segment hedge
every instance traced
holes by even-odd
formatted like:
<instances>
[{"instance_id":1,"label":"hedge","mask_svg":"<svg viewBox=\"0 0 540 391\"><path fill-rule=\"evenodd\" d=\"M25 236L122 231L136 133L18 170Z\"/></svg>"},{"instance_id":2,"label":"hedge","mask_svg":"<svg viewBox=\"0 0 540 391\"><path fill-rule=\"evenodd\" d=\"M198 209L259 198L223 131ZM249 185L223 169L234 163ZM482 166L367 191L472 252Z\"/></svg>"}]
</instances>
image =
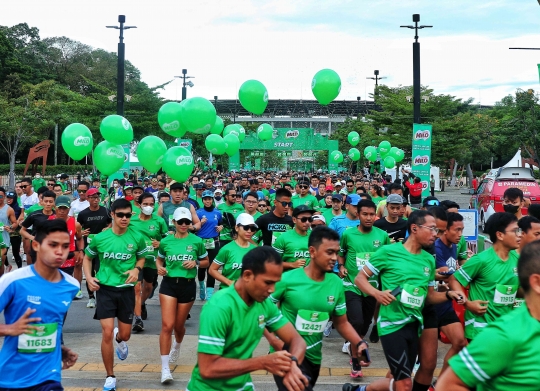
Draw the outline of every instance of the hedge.
<instances>
[{"instance_id":1,"label":"hedge","mask_svg":"<svg viewBox=\"0 0 540 391\"><path fill-rule=\"evenodd\" d=\"M55 165L46 166L45 178L51 176L58 174L65 173L69 175L76 175L79 171L81 174L85 170L91 172L93 168L92 165ZM17 177L22 177L25 169L25 164L15 164L15 172ZM9 174L9 164L0 164L0 175L4 176ZM32 176L32 166L29 166L28 170L27 175ZM42 173L42 166L38 164L38 172Z\"/></svg>"}]
</instances>

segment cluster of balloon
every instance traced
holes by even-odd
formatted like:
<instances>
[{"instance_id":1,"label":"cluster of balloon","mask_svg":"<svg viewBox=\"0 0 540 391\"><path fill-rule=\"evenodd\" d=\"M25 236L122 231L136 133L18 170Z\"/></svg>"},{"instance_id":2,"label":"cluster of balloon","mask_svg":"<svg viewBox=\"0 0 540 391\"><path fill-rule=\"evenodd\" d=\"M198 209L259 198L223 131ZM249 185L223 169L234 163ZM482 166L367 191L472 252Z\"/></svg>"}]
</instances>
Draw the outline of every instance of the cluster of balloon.
<instances>
[{"instance_id":1,"label":"cluster of balloon","mask_svg":"<svg viewBox=\"0 0 540 391\"><path fill-rule=\"evenodd\" d=\"M353 131L348 134L348 140L351 145L354 146L358 145L358 144L360 141L360 136L357 131Z\"/></svg>"},{"instance_id":2,"label":"cluster of balloon","mask_svg":"<svg viewBox=\"0 0 540 391\"><path fill-rule=\"evenodd\" d=\"M337 150L330 152L330 154L331 160L336 163L342 163L344 158L343 154L341 152Z\"/></svg>"},{"instance_id":3,"label":"cluster of balloon","mask_svg":"<svg viewBox=\"0 0 540 391\"><path fill-rule=\"evenodd\" d=\"M273 129L271 125L265 123L260 125L257 129L257 136L262 142L272 139L273 133Z\"/></svg>"},{"instance_id":4,"label":"cluster of balloon","mask_svg":"<svg viewBox=\"0 0 540 391\"><path fill-rule=\"evenodd\" d=\"M368 160L373 162L377 160L377 154L379 154L382 159L382 162L386 168L394 168L397 163L401 162L404 158L404 151L396 147L391 146L390 142L385 140L380 143L378 149L374 146L369 146L364 149L364 155Z\"/></svg>"},{"instance_id":5,"label":"cluster of balloon","mask_svg":"<svg viewBox=\"0 0 540 391\"><path fill-rule=\"evenodd\" d=\"M93 149L93 135L88 127L80 123L73 123L66 127L61 137L61 143L65 151L73 160L78 161L85 157Z\"/></svg>"},{"instance_id":6,"label":"cluster of balloon","mask_svg":"<svg viewBox=\"0 0 540 391\"><path fill-rule=\"evenodd\" d=\"M268 92L264 84L257 80L246 80L240 87L238 94L239 100L241 104L247 111L252 113L258 115L262 114L265 110L267 106L268 102Z\"/></svg>"},{"instance_id":7,"label":"cluster of balloon","mask_svg":"<svg viewBox=\"0 0 540 391\"><path fill-rule=\"evenodd\" d=\"M360 151L356 148L351 148L348 153L348 157L353 161L357 161L360 159L361 155Z\"/></svg>"},{"instance_id":8,"label":"cluster of balloon","mask_svg":"<svg viewBox=\"0 0 540 391\"><path fill-rule=\"evenodd\" d=\"M339 95L341 88L341 80L338 74L334 71L330 69L322 69L315 74L312 80L311 88L314 95L318 102L323 106L327 105L335 99Z\"/></svg>"},{"instance_id":9,"label":"cluster of balloon","mask_svg":"<svg viewBox=\"0 0 540 391\"><path fill-rule=\"evenodd\" d=\"M129 144L133 139L133 128L127 119L118 115L109 115L103 119L100 125L100 132L105 140L97 145L94 151L94 162L99 171L104 175L108 176L118 171L123 165L126 158L124 150L121 144Z\"/></svg>"}]
</instances>

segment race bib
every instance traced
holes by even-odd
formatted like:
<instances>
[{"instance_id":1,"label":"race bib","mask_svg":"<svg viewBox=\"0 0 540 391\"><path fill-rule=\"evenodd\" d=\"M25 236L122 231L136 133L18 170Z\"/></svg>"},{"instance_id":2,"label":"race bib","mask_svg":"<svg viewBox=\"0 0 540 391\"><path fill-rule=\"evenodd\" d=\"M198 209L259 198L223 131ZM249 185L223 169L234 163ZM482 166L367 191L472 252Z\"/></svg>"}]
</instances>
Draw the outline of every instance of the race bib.
<instances>
[{"instance_id":1,"label":"race bib","mask_svg":"<svg viewBox=\"0 0 540 391\"><path fill-rule=\"evenodd\" d=\"M516 298L513 305L513 308L516 309L522 306L525 302L525 300L524 299L520 299Z\"/></svg>"},{"instance_id":2,"label":"race bib","mask_svg":"<svg viewBox=\"0 0 540 391\"><path fill-rule=\"evenodd\" d=\"M215 242L213 238L209 238L211 239L203 239L204 245L207 250L211 249L215 249Z\"/></svg>"},{"instance_id":3,"label":"race bib","mask_svg":"<svg viewBox=\"0 0 540 391\"><path fill-rule=\"evenodd\" d=\"M300 335L308 335L319 334L323 332L329 320L329 314L325 312L319 312L307 310L299 310L296 318L295 327Z\"/></svg>"},{"instance_id":4,"label":"race bib","mask_svg":"<svg viewBox=\"0 0 540 391\"><path fill-rule=\"evenodd\" d=\"M171 227L175 226L174 225L173 220L173 216L169 216L168 222L169 221L168 225Z\"/></svg>"},{"instance_id":5,"label":"race bib","mask_svg":"<svg viewBox=\"0 0 540 391\"><path fill-rule=\"evenodd\" d=\"M356 253L356 262L358 270L359 271L361 271L365 265L369 262L370 257L372 253L368 252L359 252L361 253ZM373 287L378 288L379 284L377 276L373 275L372 277L368 279L368 281Z\"/></svg>"},{"instance_id":6,"label":"race bib","mask_svg":"<svg viewBox=\"0 0 540 391\"><path fill-rule=\"evenodd\" d=\"M513 305L514 303L518 287L517 285L506 285L498 284L496 287L493 302L496 305Z\"/></svg>"},{"instance_id":7,"label":"race bib","mask_svg":"<svg viewBox=\"0 0 540 391\"><path fill-rule=\"evenodd\" d=\"M279 236L284 232L272 232L272 238L271 245L275 245L274 244Z\"/></svg>"},{"instance_id":8,"label":"race bib","mask_svg":"<svg viewBox=\"0 0 540 391\"><path fill-rule=\"evenodd\" d=\"M0 223L0 232L3 232L4 230L4 224L2 223Z\"/></svg>"},{"instance_id":9,"label":"race bib","mask_svg":"<svg viewBox=\"0 0 540 391\"><path fill-rule=\"evenodd\" d=\"M400 300L402 304L406 307L410 308L415 309L421 308L424 302L426 292L425 288L415 287L409 284L405 284L402 291Z\"/></svg>"},{"instance_id":10,"label":"race bib","mask_svg":"<svg viewBox=\"0 0 540 391\"><path fill-rule=\"evenodd\" d=\"M27 334L23 334L18 337L18 353L46 353L53 352L56 348L58 324L56 323L51 323L47 324L30 324L38 328Z\"/></svg>"},{"instance_id":11,"label":"race bib","mask_svg":"<svg viewBox=\"0 0 540 391\"><path fill-rule=\"evenodd\" d=\"M95 234L89 234L87 238L87 244L90 244L95 236Z\"/></svg>"}]
</instances>

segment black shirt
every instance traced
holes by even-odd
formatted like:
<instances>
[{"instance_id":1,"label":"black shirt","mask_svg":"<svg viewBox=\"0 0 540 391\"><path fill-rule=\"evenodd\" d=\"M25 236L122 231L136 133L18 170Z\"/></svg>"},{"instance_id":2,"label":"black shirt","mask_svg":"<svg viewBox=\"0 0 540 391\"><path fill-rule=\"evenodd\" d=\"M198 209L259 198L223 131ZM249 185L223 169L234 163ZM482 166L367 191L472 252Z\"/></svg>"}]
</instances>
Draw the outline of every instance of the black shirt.
<instances>
[{"instance_id":1,"label":"black shirt","mask_svg":"<svg viewBox=\"0 0 540 391\"><path fill-rule=\"evenodd\" d=\"M400 239L404 239L406 235L407 229L407 221L399 217L396 223L392 223L388 222L386 218L384 217L380 219L375 221L374 226L383 230L387 232L390 238L396 241Z\"/></svg>"},{"instance_id":2,"label":"black shirt","mask_svg":"<svg viewBox=\"0 0 540 391\"><path fill-rule=\"evenodd\" d=\"M100 206L98 210L94 211L90 210L90 208L87 208L80 212L77 217L77 221L81 224L83 230L89 229L91 234L97 234L103 231L103 229L111 223L112 219L105 207ZM87 238L85 235L84 240L86 245Z\"/></svg>"},{"instance_id":3,"label":"black shirt","mask_svg":"<svg viewBox=\"0 0 540 391\"><path fill-rule=\"evenodd\" d=\"M290 229L294 227L293 221L291 216L286 215L282 218L278 217L272 212L270 212L259 217L255 222L262 234L263 245L272 246L272 240L273 232L285 232Z\"/></svg>"},{"instance_id":4,"label":"black shirt","mask_svg":"<svg viewBox=\"0 0 540 391\"><path fill-rule=\"evenodd\" d=\"M42 210L36 210L28 215L22 223L22 226L26 228L28 230L31 226L32 228L32 234L34 234L38 224L48 220L51 215L45 215ZM54 214L54 210L52 214L53 216Z\"/></svg>"}]
</instances>

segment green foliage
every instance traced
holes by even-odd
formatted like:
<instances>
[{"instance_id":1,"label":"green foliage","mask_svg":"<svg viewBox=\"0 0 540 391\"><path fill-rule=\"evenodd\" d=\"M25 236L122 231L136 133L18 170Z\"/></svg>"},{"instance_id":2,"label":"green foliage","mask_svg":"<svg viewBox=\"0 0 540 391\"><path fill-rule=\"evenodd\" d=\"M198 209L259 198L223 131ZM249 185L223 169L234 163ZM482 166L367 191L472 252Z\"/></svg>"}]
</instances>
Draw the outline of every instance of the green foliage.
<instances>
[{"instance_id":1,"label":"green foliage","mask_svg":"<svg viewBox=\"0 0 540 391\"><path fill-rule=\"evenodd\" d=\"M58 174L65 173L69 175L76 175L78 172L81 173L86 170L91 172L93 168L91 164L87 165L65 165L47 166L46 171L45 177L47 178ZM25 164L15 164L15 171L17 178L22 178L25 168ZM4 176L9 174L10 167L9 164L0 164L0 175ZM26 176L32 176L32 167L30 165ZM37 172L41 172L41 163L38 167Z\"/></svg>"}]
</instances>

